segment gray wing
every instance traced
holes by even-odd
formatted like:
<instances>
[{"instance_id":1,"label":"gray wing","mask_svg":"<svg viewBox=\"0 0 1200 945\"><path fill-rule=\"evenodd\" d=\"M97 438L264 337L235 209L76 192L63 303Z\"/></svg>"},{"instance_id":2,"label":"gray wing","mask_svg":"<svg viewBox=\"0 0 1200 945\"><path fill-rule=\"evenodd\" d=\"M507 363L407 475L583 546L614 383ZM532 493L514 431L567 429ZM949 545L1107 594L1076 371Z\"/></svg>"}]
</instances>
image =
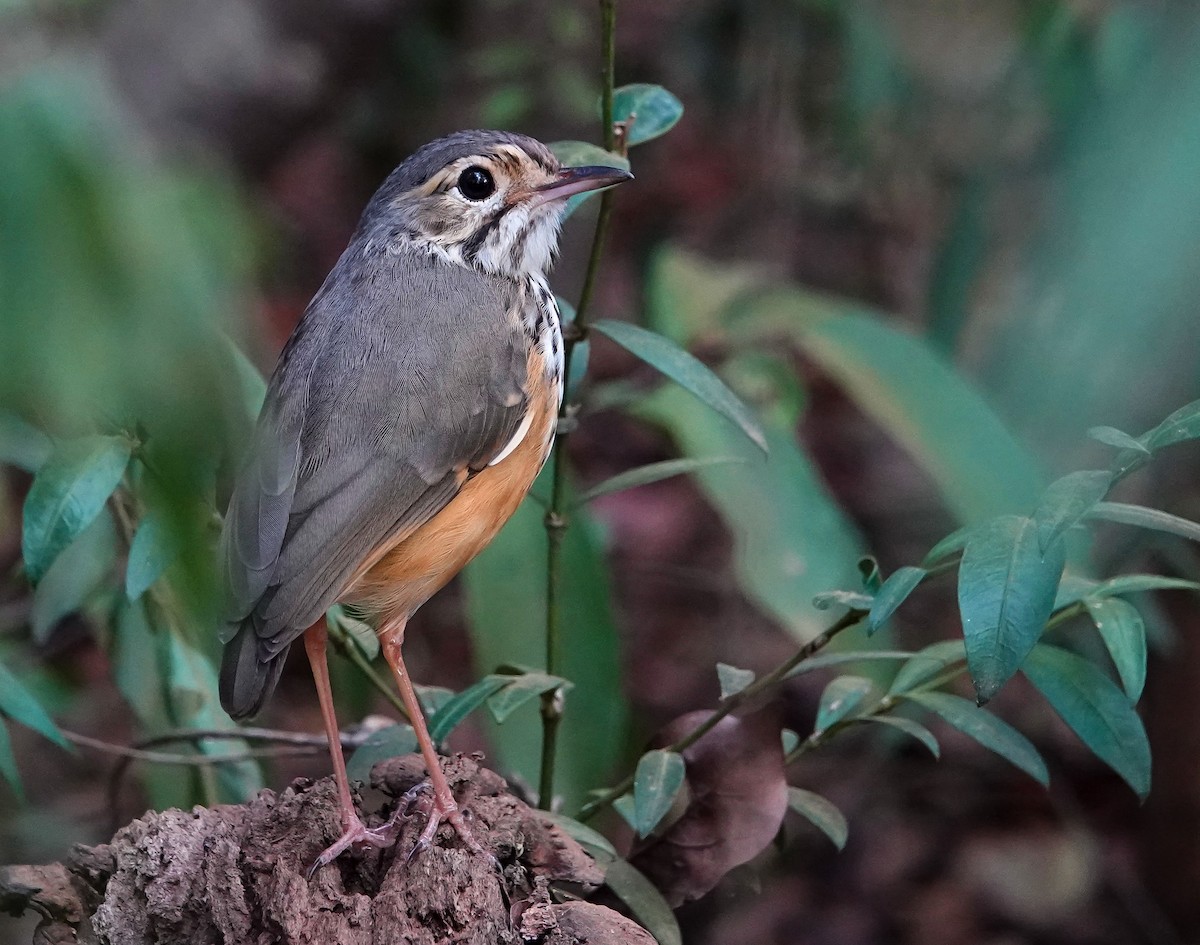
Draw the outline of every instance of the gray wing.
<instances>
[{"instance_id":1,"label":"gray wing","mask_svg":"<svg viewBox=\"0 0 1200 945\"><path fill-rule=\"evenodd\" d=\"M463 469L481 469L512 438L527 409L525 344L519 325L506 316L516 301L514 285L427 257L376 255L363 259L361 245L352 245L313 301L283 353L270 383L249 459L235 486L223 528L220 551L226 589L227 650L222 672L222 698L231 714L253 714L270 694L286 647L332 604L365 556L393 535L420 526L457 493ZM358 255L360 271L351 273L351 253Z\"/></svg>"}]
</instances>

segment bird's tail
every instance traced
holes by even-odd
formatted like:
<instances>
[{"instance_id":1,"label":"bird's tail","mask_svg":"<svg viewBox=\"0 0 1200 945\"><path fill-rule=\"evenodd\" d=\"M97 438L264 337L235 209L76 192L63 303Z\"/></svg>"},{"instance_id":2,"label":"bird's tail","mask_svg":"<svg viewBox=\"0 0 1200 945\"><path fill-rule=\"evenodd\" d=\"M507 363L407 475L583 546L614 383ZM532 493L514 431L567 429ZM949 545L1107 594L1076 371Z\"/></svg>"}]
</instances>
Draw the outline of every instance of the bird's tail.
<instances>
[{"instance_id":1,"label":"bird's tail","mask_svg":"<svg viewBox=\"0 0 1200 945\"><path fill-rule=\"evenodd\" d=\"M238 720L256 715L274 690L283 668L286 649L265 661L260 659L259 639L251 617L242 622L235 635L225 645L219 679L219 689L222 706L233 719Z\"/></svg>"}]
</instances>

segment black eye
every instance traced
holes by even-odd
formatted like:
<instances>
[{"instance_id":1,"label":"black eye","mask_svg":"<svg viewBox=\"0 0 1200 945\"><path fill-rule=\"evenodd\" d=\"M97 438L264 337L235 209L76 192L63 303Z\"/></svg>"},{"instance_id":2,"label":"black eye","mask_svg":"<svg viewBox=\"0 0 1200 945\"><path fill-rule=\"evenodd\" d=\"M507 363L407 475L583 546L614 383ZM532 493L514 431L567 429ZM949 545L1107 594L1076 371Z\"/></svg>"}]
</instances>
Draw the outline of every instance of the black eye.
<instances>
[{"instance_id":1,"label":"black eye","mask_svg":"<svg viewBox=\"0 0 1200 945\"><path fill-rule=\"evenodd\" d=\"M472 201L481 201L492 195L495 190L495 185L492 175L484 168L477 166L470 166L461 173L458 179L457 186L463 196Z\"/></svg>"}]
</instances>

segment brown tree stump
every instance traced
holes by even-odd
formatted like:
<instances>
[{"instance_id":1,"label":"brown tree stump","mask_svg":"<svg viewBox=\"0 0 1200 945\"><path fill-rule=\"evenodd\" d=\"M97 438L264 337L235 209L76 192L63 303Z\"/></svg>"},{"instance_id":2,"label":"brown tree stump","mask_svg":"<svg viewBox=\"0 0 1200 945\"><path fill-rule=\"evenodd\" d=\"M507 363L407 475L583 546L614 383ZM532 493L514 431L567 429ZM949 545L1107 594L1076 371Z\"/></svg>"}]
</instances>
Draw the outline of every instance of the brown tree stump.
<instances>
[{"instance_id":1,"label":"brown tree stump","mask_svg":"<svg viewBox=\"0 0 1200 945\"><path fill-rule=\"evenodd\" d=\"M265 790L248 804L148 813L119 830L107 845L75 848L62 864L0 867L0 909L18 914L32 909L43 917L34 939L40 945L67 943L210 945L214 943L310 945L496 945L500 943L555 945L653 944L653 939L635 923L605 908L582 901L555 902L550 887L588 892L602 882L603 874L594 861L554 823L507 792L504 780L460 755L445 762L446 773L485 846L493 852L500 866L464 847L451 827L442 827L433 845L408 860L424 818L405 820L395 847L348 851L333 864L307 875L318 855L342 830L333 780L298 780L279 794ZM382 761L372 772L372 784L389 798L368 821L382 824L403 794L425 777L418 755Z\"/></svg>"}]
</instances>

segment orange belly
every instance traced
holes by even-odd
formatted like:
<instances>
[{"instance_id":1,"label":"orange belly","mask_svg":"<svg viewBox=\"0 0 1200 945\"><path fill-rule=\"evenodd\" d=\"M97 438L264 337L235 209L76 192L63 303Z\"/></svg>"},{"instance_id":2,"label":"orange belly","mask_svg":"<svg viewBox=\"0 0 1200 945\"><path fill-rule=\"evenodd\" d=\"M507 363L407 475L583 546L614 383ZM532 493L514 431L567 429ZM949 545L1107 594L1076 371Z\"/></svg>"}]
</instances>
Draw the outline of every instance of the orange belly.
<instances>
[{"instance_id":1,"label":"orange belly","mask_svg":"<svg viewBox=\"0 0 1200 945\"><path fill-rule=\"evenodd\" d=\"M406 618L441 588L493 539L529 491L545 460L557 416L557 394L552 383L546 380L538 358L530 357L530 405L533 417L523 440L506 458L468 478L456 496L434 517L381 554L367 570L350 583L342 599L381 616L380 627L386 619Z\"/></svg>"}]
</instances>

